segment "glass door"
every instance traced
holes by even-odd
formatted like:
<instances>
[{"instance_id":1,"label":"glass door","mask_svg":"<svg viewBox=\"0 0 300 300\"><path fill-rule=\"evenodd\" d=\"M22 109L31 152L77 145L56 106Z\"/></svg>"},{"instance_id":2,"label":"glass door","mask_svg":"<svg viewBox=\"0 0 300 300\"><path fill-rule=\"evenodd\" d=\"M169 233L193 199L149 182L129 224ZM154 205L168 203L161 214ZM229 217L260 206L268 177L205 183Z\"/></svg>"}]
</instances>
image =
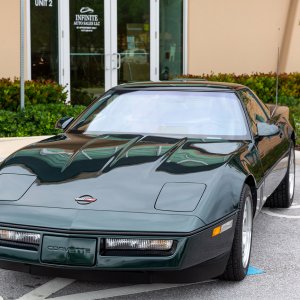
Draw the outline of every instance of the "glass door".
<instances>
[{"instance_id":1,"label":"glass door","mask_svg":"<svg viewBox=\"0 0 300 300\"><path fill-rule=\"evenodd\" d=\"M116 85L123 83L150 80L150 4L154 0L69 0L70 22L69 21L70 30L70 61L71 89L72 99L85 96L84 94L94 95L96 96L101 94L106 90Z\"/></svg>"},{"instance_id":2,"label":"glass door","mask_svg":"<svg viewBox=\"0 0 300 300\"><path fill-rule=\"evenodd\" d=\"M58 4L57 0L45 2L37 1L33 1L29 2L31 14L30 22L31 42L31 79L35 80L46 79L50 79L56 81L59 79L59 60L58 35Z\"/></svg>"},{"instance_id":3,"label":"glass door","mask_svg":"<svg viewBox=\"0 0 300 300\"><path fill-rule=\"evenodd\" d=\"M91 0L39 1L31 0L28 5L31 10L31 51L32 79L42 78L55 80L64 85L71 94L71 99L73 103L82 98L90 99L92 95L96 96L116 85L129 82L167 80L174 78L183 73L183 42L184 38L183 21L184 0Z\"/></svg>"},{"instance_id":4,"label":"glass door","mask_svg":"<svg viewBox=\"0 0 300 300\"><path fill-rule=\"evenodd\" d=\"M77 97L83 97L85 93L86 95L101 95L105 90L105 70L106 66L105 43L105 18L110 17L105 15L105 0L70 0L70 10L70 62L71 84L71 90L72 98Z\"/></svg>"},{"instance_id":5,"label":"glass door","mask_svg":"<svg viewBox=\"0 0 300 300\"><path fill-rule=\"evenodd\" d=\"M130 82L143 81L150 81L150 0L117 0L117 39L118 79L118 84Z\"/></svg>"}]
</instances>

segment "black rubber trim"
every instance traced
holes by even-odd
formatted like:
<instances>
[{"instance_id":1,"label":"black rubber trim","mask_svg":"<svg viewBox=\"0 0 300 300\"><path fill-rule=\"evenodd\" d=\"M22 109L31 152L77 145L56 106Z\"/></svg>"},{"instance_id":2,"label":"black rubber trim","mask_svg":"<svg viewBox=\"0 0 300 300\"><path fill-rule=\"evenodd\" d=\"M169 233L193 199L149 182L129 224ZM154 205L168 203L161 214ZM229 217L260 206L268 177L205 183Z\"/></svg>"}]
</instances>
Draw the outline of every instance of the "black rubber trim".
<instances>
[{"instance_id":1,"label":"black rubber trim","mask_svg":"<svg viewBox=\"0 0 300 300\"><path fill-rule=\"evenodd\" d=\"M8 248L19 249L31 251L33 251L37 252L39 248L39 245L25 243L10 241L4 240L0 240L0 247L4 247Z\"/></svg>"},{"instance_id":2,"label":"black rubber trim","mask_svg":"<svg viewBox=\"0 0 300 300\"><path fill-rule=\"evenodd\" d=\"M15 224L5 223L0 223L0 227L16 229L27 230L38 232L42 232L64 234L90 235L96 235L101 236L108 235L137 236L170 236L185 237L194 235L216 225L223 222L229 218L233 217L237 214L238 210L235 211L212 223L211 223L193 231L184 233L176 232L155 232L137 231L139 232L133 231L110 231L76 230L69 230L53 228L41 227L21 225Z\"/></svg>"},{"instance_id":3,"label":"black rubber trim","mask_svg":"<svg viewBox=\"0 0 300 300\"><path fill-rule=\"evenodd\" d=\"M204 262L199 265L185 269L173 270L150 270L146 271L134 270L124 270L120 271L116 270L106 270L78 267L72 269L68 266L63 267L56 265L48 265L28 264L20 262L9 261L0 259L0 267L4 269L25 272L35 275L41 276L45 274L51 277L61 277L72 278L83 281L95 281L111 283L130 283L134 284L141 283L194 283L199 283L199 281L217 277L224 272L228 259L230 253L225 253L212 259Z\"/></svg>"}]
</instances>

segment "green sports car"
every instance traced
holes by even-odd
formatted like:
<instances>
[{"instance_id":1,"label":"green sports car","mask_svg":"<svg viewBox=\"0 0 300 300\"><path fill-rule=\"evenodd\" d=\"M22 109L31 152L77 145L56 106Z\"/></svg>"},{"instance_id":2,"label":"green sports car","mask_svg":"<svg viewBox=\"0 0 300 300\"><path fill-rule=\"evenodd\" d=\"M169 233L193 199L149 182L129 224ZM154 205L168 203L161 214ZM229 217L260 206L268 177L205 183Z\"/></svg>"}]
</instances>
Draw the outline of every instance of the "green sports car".
<instances>
[{"instance_id":1,"label":"green sports car","mask_svg":"<svg viewBox=\"0 0 300 300\"><path fill-rule=\"evenodd\" d=\"M9 156L0 166L0 260L6 267L29 266L76 270L155 271L174 271L198 268L201 278L220 277L229 280L242 280L246 275L250 260L253 220L264 205L275 207L289 207L293 200L295 181L295 156L294 151L295 133L289 122L287 110L282 107L266 107L249 88L240 85L200 81L196 82L168 82L128 84L115 87L96 100L76 119L67 117L57 122L57 127L63 129L64 133L26 147Z\"/></svg>"}]
</instances>

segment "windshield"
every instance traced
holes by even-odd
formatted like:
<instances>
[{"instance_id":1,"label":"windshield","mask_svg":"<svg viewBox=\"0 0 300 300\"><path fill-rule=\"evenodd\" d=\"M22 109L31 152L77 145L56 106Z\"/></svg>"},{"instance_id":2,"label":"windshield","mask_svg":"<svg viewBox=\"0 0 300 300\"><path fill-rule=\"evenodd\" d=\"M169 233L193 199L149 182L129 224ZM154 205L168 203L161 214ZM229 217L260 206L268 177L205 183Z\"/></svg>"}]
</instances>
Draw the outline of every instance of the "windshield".
<instances>
[{"instance_id":1,"label":"windshield","mask_svg":"<svg viewBox=\"0 0 300 300\"><path fill-rule=\"evenodd\" d=\"M78 131L88 134L115 133L128 133L168 135L194 135L206 137L217 137L231 139L246 139L248 135L244 114L239 100L235 94L230 92L205 92L183 91L156 91L138 90L126 92L118 91L99 100L84 113L75 123L70 129L70 131Z\"/></svg>"}]
</instances>

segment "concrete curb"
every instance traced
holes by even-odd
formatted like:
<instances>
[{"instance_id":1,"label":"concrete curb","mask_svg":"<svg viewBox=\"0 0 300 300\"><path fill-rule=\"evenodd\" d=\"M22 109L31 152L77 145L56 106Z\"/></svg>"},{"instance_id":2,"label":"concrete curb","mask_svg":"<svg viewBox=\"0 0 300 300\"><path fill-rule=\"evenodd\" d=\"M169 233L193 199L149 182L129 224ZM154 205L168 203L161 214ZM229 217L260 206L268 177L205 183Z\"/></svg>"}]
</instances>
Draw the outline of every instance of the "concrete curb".
<instances>
[{"instance_id":1,"label":"concrete curb","mask_svg":"<svg viewBox=\"0 0 300 300\"><path fill-rule=\"evenodd\" d=\"M45 139L50 137L52 136L31 136L27 137L12 137L0 138L0 143L2 142L19 141L36 140L36 139L40 140Z\"/></svg>"},{"instance_id":2,"label":"concrete curb","mask_svg":"<svg viewBox=\"0 0 300 300\"><path fill-rule=\"evenodd\" d=\"M4 160L5 158L14 152L28 145L45 139L51 137L49 136L36 136L32 137L20 137L4 138L0 138L0 161Z\"/></svg>"}]
</instances>

